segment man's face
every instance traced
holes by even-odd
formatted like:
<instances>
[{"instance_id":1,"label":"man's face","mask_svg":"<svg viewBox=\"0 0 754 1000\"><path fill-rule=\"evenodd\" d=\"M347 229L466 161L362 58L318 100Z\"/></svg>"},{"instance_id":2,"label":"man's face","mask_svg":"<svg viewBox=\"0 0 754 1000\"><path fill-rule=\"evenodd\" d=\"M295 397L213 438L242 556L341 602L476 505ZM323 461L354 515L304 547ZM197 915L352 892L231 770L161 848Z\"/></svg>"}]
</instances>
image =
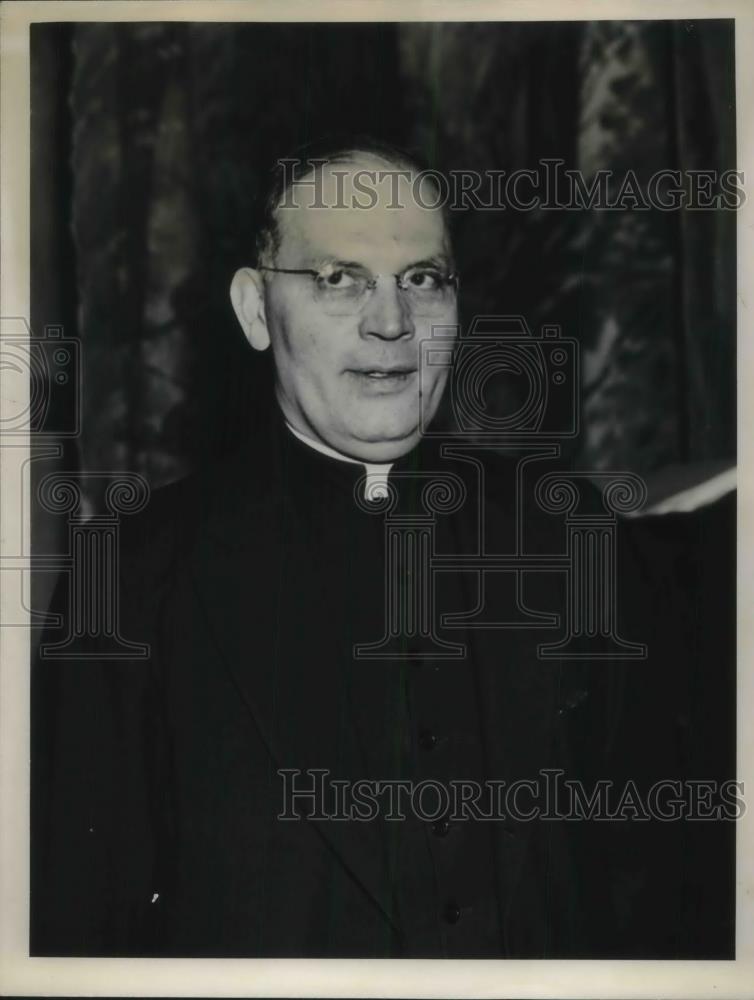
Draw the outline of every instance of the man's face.
<instances>
[{"instance_id":1,"label":"man's face","mask_svg":"<svg viewBox=\"0 0 754 1000\"><path fill-rule=\"evenodd\" d=\"M441 210L423 208L411 200L409 184L400 187L400 208L387 206L396 200L388 180L374 185L378 199L375 207L359 208L351 202L351 181L356 170L390 170L390 166L381 160L361 155L351 163L323 167L321 192L326 205L344 204L348 207L311 208L314 195L310 188L294 189L297 206L279 208L280 249L272 264L279 268L320 270L324 265L336 284L349 280L339 275L339 264L358 264L380 278L353 315L332 315L332 309L319 299L313 277L264 271L266 323L274 355L278 400L287 419L297 429L347 455L364 461L389 462L411 449L420 437L419 345L435 325L451 325L457 322L456 297L452 290L441 299L439 316L436 302L429 318L408 293L400 291L393 276L418 263L432 262L442 271L451 271L450 251ZM425 425L437 410L447 376L444 367L423 372L421 418ZM435 195L422 185L422 199L431 205ZM333 169L347 175L338 179L341 192L339 200Z\"/></svg>"}]
</instances>

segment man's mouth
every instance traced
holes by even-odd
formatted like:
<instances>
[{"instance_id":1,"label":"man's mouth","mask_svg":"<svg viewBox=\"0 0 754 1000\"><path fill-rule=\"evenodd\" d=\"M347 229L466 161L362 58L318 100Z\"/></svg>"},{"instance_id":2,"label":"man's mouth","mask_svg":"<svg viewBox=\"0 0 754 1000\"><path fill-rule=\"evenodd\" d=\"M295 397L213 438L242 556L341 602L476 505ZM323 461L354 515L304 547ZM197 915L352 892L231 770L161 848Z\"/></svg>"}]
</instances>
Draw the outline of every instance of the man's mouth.
<instances>
[{"instance_id":1,"label":"man's mouth","mask_svg":"<svg viewBox=\"0 0 754 1000\"><path fill-rule=\"evenodd\" d=\"M374 392L385 393L399 392L410 384L417 371L415 366L393 366L389 367L377 366L354 369L348 369L348 373L355 378L362 387L370 387Z\"/></svg>"},{"instance_id":2,"label":"man's mouth","mask_svg":"<svg viewBox=\"0 0 754 1000\"><path fill-rule=\"evenodd\" d=\"M377 367L371 368L349 369L353 373L376 379L395 378L407 376L415 372L416 368L408 366L396 366L391 368Z\"/></svg>"}]
</instances>

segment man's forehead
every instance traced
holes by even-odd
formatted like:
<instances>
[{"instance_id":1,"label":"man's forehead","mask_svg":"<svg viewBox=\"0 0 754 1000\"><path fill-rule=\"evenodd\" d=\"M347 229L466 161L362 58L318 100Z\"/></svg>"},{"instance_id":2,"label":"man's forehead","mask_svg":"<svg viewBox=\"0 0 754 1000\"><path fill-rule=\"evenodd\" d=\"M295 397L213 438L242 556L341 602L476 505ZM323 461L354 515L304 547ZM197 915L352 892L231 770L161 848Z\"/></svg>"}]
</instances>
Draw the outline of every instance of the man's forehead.
<instances>
[{"instance_id":1,"label":"man's forehead","mask_svg":"<svg viewBox=\"0 0 754 1000\"><path fill-rule=\"evenodd\" d=\"M440 207L435 205L437 192L430 180L420 178L416 172L374 156L365 155L346 162L327 164L302 179L307 183L295 186L277 212L282 255L303 255L312 261L320 257L360 261L393 267L449 252L444 216Z\"/></svg>"}]
</instances>

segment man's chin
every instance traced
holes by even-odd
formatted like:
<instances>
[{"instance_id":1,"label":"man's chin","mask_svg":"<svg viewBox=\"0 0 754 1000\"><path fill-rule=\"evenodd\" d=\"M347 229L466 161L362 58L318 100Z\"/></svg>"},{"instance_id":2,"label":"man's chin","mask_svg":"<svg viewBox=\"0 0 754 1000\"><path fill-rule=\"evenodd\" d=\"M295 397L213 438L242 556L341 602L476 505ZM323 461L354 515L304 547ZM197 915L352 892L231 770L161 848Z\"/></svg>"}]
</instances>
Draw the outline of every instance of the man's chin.
<instances>
[{"instance_id":1,"label":"man's chin","mask_svg":"<svg viewBox=\"0 0 754 1000\"><path fill-rule=\"evenodd\" d=\"M358 435L350 434L339 449L350 457L367 463L384 464L393 462L413 449L419 442L421 435L420 428L415 425L406 429L367 430Z\"/></svg>"}]
</instances>

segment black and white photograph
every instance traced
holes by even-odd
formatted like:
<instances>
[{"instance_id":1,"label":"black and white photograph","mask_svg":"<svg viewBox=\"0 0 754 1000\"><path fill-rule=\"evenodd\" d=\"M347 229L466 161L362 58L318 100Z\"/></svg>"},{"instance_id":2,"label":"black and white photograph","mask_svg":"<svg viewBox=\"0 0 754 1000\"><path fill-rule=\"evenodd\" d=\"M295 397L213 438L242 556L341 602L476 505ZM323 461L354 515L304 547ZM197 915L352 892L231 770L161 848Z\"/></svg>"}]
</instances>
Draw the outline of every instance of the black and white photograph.
<instances>
[{"instance_id":1,"label":"black and white photograph","mask_svg":"<svg viewBox=\"0 0 754 1000\"><path fill-rule=\"evenodd\" d=\"M221 969L240 960L364 960L396 977L390 990L358 981L351 995L466 995L481 959L489 992L521 966L542 995L743 995L736 970L751 959L751 865L741 847L749 806L745 693L750 563L740 525L752 502L743 475L748 398L745 248L751 130L743 113L753 25L741 8L634 5L636 16L599 7L440 4L433 10L360 2L283 16L256 2L226 4L3 4L3 255L0 452L3 464L2 625L6 687L20 692L1 797L15 803L1 862L14 875L1 932L32 968L92 969L89 959L119 960L118 968ZM243 961L238 985L129 986L108 976L58 991L53 973L30 993L271 995ZM8 82L19 55L8 39L24 38L24 89L16 93L24 158L10 153ZM598 990L586 978L593 968L629 970ZM558 959L575 971L558 987Z\"/></svg>"}]
</instances>

